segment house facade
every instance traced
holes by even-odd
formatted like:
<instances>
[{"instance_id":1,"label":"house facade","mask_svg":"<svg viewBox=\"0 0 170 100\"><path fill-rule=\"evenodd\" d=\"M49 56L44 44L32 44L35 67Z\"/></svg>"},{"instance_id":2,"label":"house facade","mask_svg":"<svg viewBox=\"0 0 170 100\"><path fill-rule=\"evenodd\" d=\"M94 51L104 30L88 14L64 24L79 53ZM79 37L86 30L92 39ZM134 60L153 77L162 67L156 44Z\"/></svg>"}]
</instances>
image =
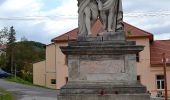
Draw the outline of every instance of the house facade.
<instances>
[{"instance_id":1,"label":"house facade","mask_svg":"<svg viewBox=\"0 0 170 100\"><path fill-rule=\"evenodd\" d=\"M163 91L164 89L164 81L162 60L162 53L166 53L166 57L170 59L170 42L169 40L165 41L154 41L153 36L151 33L145 31L131 25L127 23L124 23L124 30L126 34L127 40L128 41L136 41L137 46L138 45L144 45L145 47L143 51L138 54L137 53L136 59L137 57L137 73L138 75L137 80L147 87L148 92L149 92L153 95L151 96L155 96L157 95L159 91ZM64 85L65 85L68 79L67 57L61 52L60 47L61 46L66 46L70 40L75 40L77 36L78 30L79 29L75 29L73 30L68 32L64 34L53 39L52 40L53 44L47 45L46 50L46 60L41 62L35 63L33 66L33 78L34 84L44 86L55 89L59 89ZM95 34L100 32L102 28L102 25L98 20L94 26L93 25L92 32L95 37L97 35ZM167 74L168 84L170 84L170 61L168 61L167 64ZM168 90L170 93L170 85L168 85Z\"/></svg>"},{"instance_id":2,"label":"house facade","mask_svg":"<svg viewBox=\"0 0 170 100\"><path fill-rule=\"evenodd\" d=\"M64 54L61 51L59 47L62 46L67 45L67 43L66 42L63 42L59 43L53 43L46 46L46 60L39 62L33 64L33 83L37 85L43 86L54 89L60 89L65 83L66 85L66 81L68 74L67 76L68 72L67 65L66 66L65 59L66 59Z\"/></svg>"}]
</instances>

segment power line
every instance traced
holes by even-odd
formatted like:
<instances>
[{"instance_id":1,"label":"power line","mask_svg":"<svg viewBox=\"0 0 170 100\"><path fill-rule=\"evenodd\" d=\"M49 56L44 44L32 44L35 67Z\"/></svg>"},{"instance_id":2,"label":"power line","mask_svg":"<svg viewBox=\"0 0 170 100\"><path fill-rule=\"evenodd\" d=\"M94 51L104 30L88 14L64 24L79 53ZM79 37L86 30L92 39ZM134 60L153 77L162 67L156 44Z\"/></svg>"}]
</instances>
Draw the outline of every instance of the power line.
<instances>
[{"instance_id":1,"label":"power line","mask_svg":"<svg viewBox=\"0 0 170 100\"><path fill-rule=\"evenodd\" d=\"M67 19L77 19L78 17L78 15L62 15L48 16L38 15L36 16L24 16L10 17L0 17L0 20L23 20L27 21L36 20L52 20ZM132 17L136 18L141 17L169 17L170 15L170 11L162 11L158 12L142 12L136 13L138 12L132 13L125 13L124 16L127 17Z\"/></svg>"}]
</instances>

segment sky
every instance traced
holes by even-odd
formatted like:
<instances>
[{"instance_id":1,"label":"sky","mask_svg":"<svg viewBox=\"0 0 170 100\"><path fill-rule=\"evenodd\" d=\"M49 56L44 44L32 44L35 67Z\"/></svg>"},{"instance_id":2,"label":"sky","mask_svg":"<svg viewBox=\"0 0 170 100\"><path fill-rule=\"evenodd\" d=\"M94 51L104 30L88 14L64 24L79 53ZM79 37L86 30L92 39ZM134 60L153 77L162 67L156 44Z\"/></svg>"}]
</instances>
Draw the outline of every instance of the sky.
<instances>
[{"instance_id":1,"label":"sky","mask_svg":"<svg viewBox=\"0 0 170 100\"><path fill-rule=\"evenodd\" d=\"M37 41L42 43L49 44L51 41L51 39L62 34L75 28L78 26L77 19L77 8L78 10L77 4L77 0L0 0L0 28L14 26L15 29L17 34L17 40L20 40L21 37L25 37L29 40ZM155 35L155 39L163 40L164 39L170 39L170 0L123 0L124 21L128 23L144 30L152 33Z\"/></svg>"}]
</instances>

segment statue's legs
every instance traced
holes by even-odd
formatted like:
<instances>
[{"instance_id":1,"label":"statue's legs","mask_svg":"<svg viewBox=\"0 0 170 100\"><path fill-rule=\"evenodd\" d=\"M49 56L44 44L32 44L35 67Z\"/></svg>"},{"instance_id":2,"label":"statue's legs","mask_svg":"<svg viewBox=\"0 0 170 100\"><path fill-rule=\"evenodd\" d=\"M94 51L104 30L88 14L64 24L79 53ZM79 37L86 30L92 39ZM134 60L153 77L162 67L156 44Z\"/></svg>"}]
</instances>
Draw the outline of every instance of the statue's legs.
<instances>
[{"instance_id":1,"label":"statue's legs","mask_svg":"<svg viewBox=\"0 0 170 100\"><path fill-rule=\"evenodd\" d=\"M85 22L88 34L89 35L93 34L91 32L91 19L90 21L91 15L91 11L89 7L87 7L84 9L85 15Z\"/></svg>"},{"instance_id":2,"label":"statue's legs","mask_svg":"<svg viewBox=\"0 0 170 100\"><path fill-rule=\"evenodd\" d=\"M109 32L113 31L112 27L113 21L114 20L113 17L114 8L112 7L113 8L109 9L108 22L108 29L107 27L108 32Z\"/></svg>"},{"instance_id":3,"label":"statue's legs","mask_svg":"<svg viewBox=\"0 0 170 100\"><path fill-rule=\"evenodd\" d=\"M93 26L97 20L98 18L99 13L98 12L97 7L96 5L96 10L92 9L94 10L91 10L92 14L91 12L91 18L92 18L91 22L91 26Z\"/></svg>"},{"instance_id":4,"label":"statue's legs","mask_svg":"<svg viewBox=\"0 0 170 100\"><path fill-rule=\"evenodd\" d=\"M107 24L107 19L106 12L104 11L100 11L100 16L102 20L103 28L105 30L107 30L107 26L106 28Z\"/></svg>"}]
</instances>

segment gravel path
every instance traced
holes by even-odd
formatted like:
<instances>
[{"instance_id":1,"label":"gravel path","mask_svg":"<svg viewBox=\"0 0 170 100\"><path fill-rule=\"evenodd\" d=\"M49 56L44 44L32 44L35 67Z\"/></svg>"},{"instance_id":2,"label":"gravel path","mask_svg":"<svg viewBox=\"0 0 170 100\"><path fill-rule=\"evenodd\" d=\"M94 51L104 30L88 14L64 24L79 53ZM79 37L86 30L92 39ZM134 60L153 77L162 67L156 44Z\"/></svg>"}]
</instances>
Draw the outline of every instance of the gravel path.
<instances>
[{"instance_id":1,"label":"gravel path","mask_svg":"<svg viewBox=\"0 0 170 100\"><path fill-rule=\"evenodd\" d=\"M57 100L57 90L46 89L44 88L33 86L25 85L12 82L10 82L0 79L0 88L2 88L8 91L13 92L16 97L16 100Z\"/></svg>"}]
</instances>

